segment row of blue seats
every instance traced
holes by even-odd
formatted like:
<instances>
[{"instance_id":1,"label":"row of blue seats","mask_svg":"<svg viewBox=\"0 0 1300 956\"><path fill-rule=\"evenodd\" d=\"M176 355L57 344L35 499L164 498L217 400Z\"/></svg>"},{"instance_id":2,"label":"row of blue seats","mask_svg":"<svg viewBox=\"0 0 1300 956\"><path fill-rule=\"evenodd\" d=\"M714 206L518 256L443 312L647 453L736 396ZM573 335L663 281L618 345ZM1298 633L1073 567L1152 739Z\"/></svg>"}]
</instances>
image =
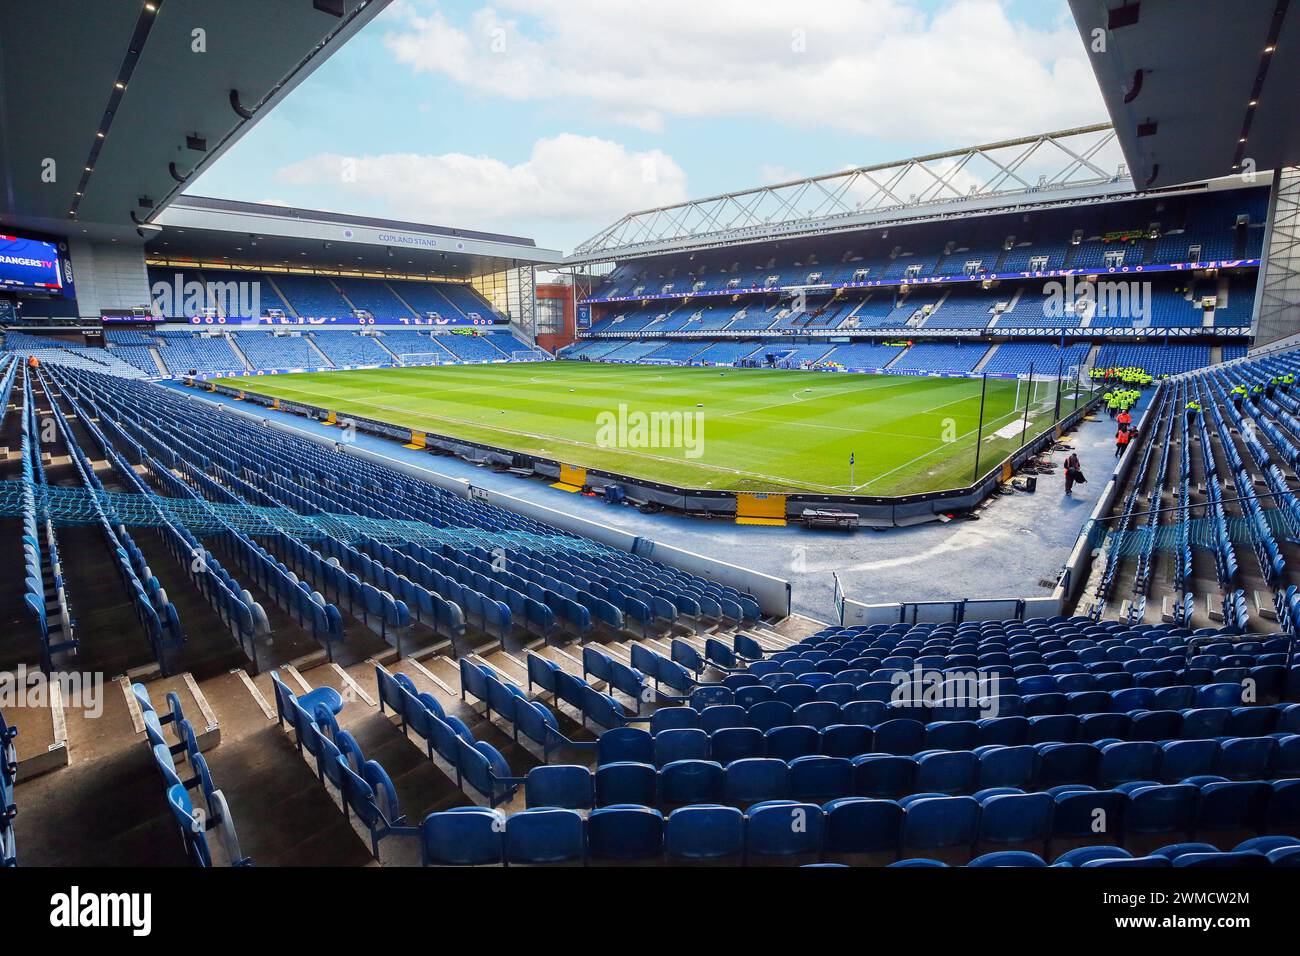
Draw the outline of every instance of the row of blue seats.
<instances>
[{"instance_id":1,"label":"row of blue seats","mask_svg":"<svg viewBox=\"0 0 1300 956\"><path fill-rule=\"evenodd\" d=\"M92 499L97 525L102 533L114 567L128 595L133 611L160 666L166 669L168 652L186 642L185 634L175 607L150 572L145 558L122 523L103 504L105 490L85 450L80 447L59 404L51 402L51 410L58 430L66 445L82 486L100 495ZM93 421L82 419L79 423L105 448L110 445Z\"/></svg>"},{"instance_id":2,"label":"row of blue seats","mask_svg":"<svg viewBox=\"0 0 1300 956\"><path fill-rule=\"evenodd\" d=\"M334 646L343 640L343 620L338 608L290 572L288 568L273 555L238 529L230 528L216 536L215 540L246 579L268 595L305 630L326 649L329 659L333 660Z\"/></svg>"},{"instance_id":3,"label":"row of blue seats","mask_svg":"<svg viewBox=\"0 0 1300 956\"><path fill-rule=\"evenodd\" d=\"M521 688L487 666L461 658L461 699L472 696L486 704L485 716L489 718L494 714L511 724L516 741L520 734L542 747L545 759L554 750L564 747L592 749L596 742L573 740L561 732L555 713L539 701L531 700ZM598 691L584 679L568 673L553 662L536 654L529 654L530 691L535 678L543 688L553 688L556 703L563 701L576 710L584 727L589 721L602 728L617 728L646 720L631 713L611 694Z\"/></svg>"},{"instance_id":4,"label":"row of blue seats","mask_svg":"<svg viewBox=\"0 0 1300 956\"><path fill-rule=\"evenodd\" d=\"M1190 667L1186 669L1145 671L1106 670L1006 676L1005 665L987 665L975 671L960 666L920 673L882 669L871 671L856 668L830 673L813 671L797 674L784 671L764 672L757 663L743 673L728 674L720 684L706 685L691 693L707 700L732 701L746 707L765 700L783 700L794 706L814 700L830 700L844 705L852 701L908 702L968 698L1018 697L1025 701L1048 694L1107 694L1124 705L1103 705L1100 709L1131 709L1143 700L1145 707L1162 700L1179 700L1174 706L1193 706L1200 688L1221 684L1239 684L1242 698L1286 695L1288 682L1296 668L1285 668L1286 654L1260 656L1268 662L1249 667Z\"/></svg>"},{"instance_id":5,"label":"row of blue seats","mask_svg":"<svg viewBox=\"0 0 1300 956\"><path fill-rule=\"evenodd\" d=\"M1222 851L1213 845L1205 843L1178 843L1159 848L1142 857L1135 857L1123 848L1111 846L1080 847L1062 854L1050 864L1036 854L1025 851L998 851L980 856L965 865L971 867L1012 868L1017 867L1160 868L1231 868L1272 866L1291 867L1300 866L1300 839L1288 836L1265 836L1248 839L1230 851ZM891 867L948 867L945 862L921 858L913 858L893 863Z\"/></svg>"},{"instance_id":6,"label":"row of blue seats","mask_svg":"<svg viewBox=\"0 0 1300 956\"><path fill-rule=\"evenodd\" d=\"M413 623L410 605L398 595L403 591L418 607L421 603L432 609L435 599L440 606L446 603L422 588L424 601L417 597L414 590L418 586L406 579L404 587L397 575L336 538L327 536L318 540L321 553L281 531L267 537L268 543L290 568L295 569L303 578L319 585L324 596L332 591L336 601L346 601L347 610L388 641L391 633L396 644ZM450 620L448 611L443 614L444 620Z\"/></svg>"},{"instance_id":7,"label":"row of blue seats","mask_svg":"<svg viewBox=\"0 0 1300 956\"><path fill-rule=\"evenodd\" d=\"M14 797L14 787L17 779L18 761L16 746L14 741L18 734L17 728L9 726L0 712L0 868L17 866L17 844L12 821L18 813Z\"/></svg>"},{"instance_id":8,"label":"row of blue seats","mask_svg":"<svg viewBox=\"0 0 1300 956\"><path fill-rule=\"evenodd\" d=\"M144 722L147 742L159 773L167 804L176 822L190 865L207 868L215 865L207 835L215 830L226 855L226 864L238 867L250 866L253 862L241 853L230 808L223 792L216 787L205 757L201 752L191 723L186 719L177 694L166 694L167 711L161 715L156 711L146 687L134 682L132 692ZM186 780L180 776L177 758L182 758L193 775ZM196 808L190 790L196 790L203 798L203 807Z\"/></svg>"},{"instance_id":9,"label":"row of blue seats","mask_svg":"<svg viewBox=\"0 0 1300 956\"><path fill-rule=\"evenodd\" d=\"M263 607L221 563L189 529L164 520L159 529L164 543L178 563L186 570L192 583L225 625L248 659L258 669L258 645L274 639L270 622ZM178 498L194 497L195 493L189 486L146 455L148 469Z\"/></svg>"},{"instance_id":10,"label":"row of blue seats","mask_svg":"<svg viewBox=\"0 0 1300 956\"><path fill-rule=\"evenodd\" d=\"M659 737L682 730L704 735L711 743L707 752L717 759L721 746L729 756L738 748L759 748L746 756L769 756L762 749L771 746L772 736L806 741L807 752L849 757L868 752L908 755L934 749L971 750L990 745L1013 746L1054 743L1097 743L1103 741L1159 741L1300 734L1300 703L1229 708L1191 708L1184 710L1135 710L1123 713L1045 715L1037 717L1009 717L923 722L914 714L900 718L897 709L853 707L844 715L858 720L817 725L796 709L761 715L757 721L734 705L713 705L698 711L689 707L660 708L650 718L648 731L633 727L607 732L609 752L649 754ZM611 759L643 759L638 757L619 756Z\"/></svg>"},{"instance_id":11,"label":"row of blue seats","mask_svg":"<svg viewBox=\"0 0 1300 956\"><path fill-rule=\"evenodd\" d=\"M463 808L429 815L422 826L425 865L581 865L587 862L780 865L817 861L887 863L915 853L942 853L965 863L996 847L1035 845L1045 851L1055 838L1095 838L1099 832L1090 819L1067 807L1061 820L1061 803L1046 794L995 794L983 799L922 795L900 802L849 797L824 804L786 800L765 801L746 809L710 804L679 807L666 816L656 808L626 803L603 806L584 814L573 809L538 806L505 817L487 808ZM1208 784L1204 787L1136 789L1100 832L1125 844L1137 837L1194 837L1263 824L1291 828L1300 825L1300 780L1271 784ZM1260 816L1240 812L1241 801L1251 787L1262 788L1277 813ZM1083 861L1129 857L1127 850L1089 848L1060 859L1065 865L1083 865ZM1270 852L1299 843L1254 837L1243 852Z\"/></svg>"},{"instance_id":12,"label":"row of blue seats","mask_svg":"<svg viewBox=\"0 0 1300 956\"><path fill-rule=\"evenodd\" d=\"M1110 788L1141 782L1174 784L1189 782L1283 778L1300 773L1300 736L1154 742L1111 742L1100 744L1049 743L1014 747L995 745L973 751L923 751L911 757L866 752L850 758L815 753L817 738L801 741L798 734L772 734L767 750L776 756L737 756L724 764L722 760L731 756L674 737L692 731L673 731L671 746L657 746L653 754L636 753L630 746L617 756L641 758L605 760L592 772L582 768L586 782L572 792L601 794L601 801L676 804L711 802L739 805L784 798L827 800L848 795L896 799L919 793L982 794L1010 787L1021 791ZM556 777L579 776L570 769L556 772Z\"/></svg>"},{"instance_id":13,"label":"row of blue seats","mask_svg":"<svg viewBox=\"0 0 1300 956\"><path fill-rule=\"evenodd\" d=\"M280 729L287 725L293 730L298 753L309 755L315 763L318 779L337 796L343 814L350 820L354 815L371 837L371 853L378 859L380 841L392 835L412 835L419 831L408 825L401 811L395 787L386 771L377 761L365 758L358 743L350 733L339 728L336 717L345 705L342 696L333 688L321 687L299 695L294 694L273 669L271 675Z\"/></svg>"},{"instance_id":14,"label":"row of blue seats","mask_svg":"<svg viewBox=\"0 0 1300 956\"><path fill-rule=\"evenodd\" d=\"M590 615L582 608L574 608L560 595L541 587L494 570L490 562L485 562L471 554L453 551L452 555L442 554L418 544L408 543L392 547L375 542L371 546L389 566L410 568L442 593L464 606L469 621L503 644L515 625L519 624L545 638L555 632L557 617L573 632L581 634L590 628Z\"/></svg>"},{"instance_id":15,"label":"row of blue seats","mask_svg":"<svg viewBox=\"0 0 1300 956\"><path fill-rule=\"evenodd\" d=\"M25 574L24 603L35 625L40 643L42 664L46 671L52 670L54 654L74 650L79 646L74 634L74 622L65 588L57 538L52 522L47 518L42 522L37 510L36 489L47 485L41 451L35 439L39 432L30 381L24 368L22 376L21 440L22 480L22 540ZM6 359L3 382L0 386L0 409L7 413L9 399L20 364ZM51 605L57 616L50 620Z\"/></svg>"},{"instance_id":16,"label":"row of blue seats","mask_svg":"<svg viewBox=\"0 0 1300 956\"><path fill-rule=\"evenodd\" d=\"M476 740L464 722L452 715L448 715L432 695L419 692L407 674L400 673L393 675L377 664L376 669L380 712L390 709L399 719L403 732L411 731L423 742L430 760L436 754L455 770L457 786L463 788L467 784L494 806L510 798L523 780L512 776L504 756L488 742Z\"/></svg>"},{"instance_id":17,"label":"row of blue seats","mask_svg":"<svg viewBox=\"0 0 1300 956\"><path fill-rule=\"evenodd\" d=\"M1007 621L973 621L913 624L909 623L828 626L790 646L787 651L797 652L820 648L859 647L866 650L916 649L933 646L946 650L960 646L976 652L987 643L1032 650L1043 643L1056 650L1068 646L1068 642L1082 639L1103 647L1121 644L1141 648L1156 646L1182 649L1194 639L1198 643L1234 643L1237 638L1236 632L1215 628L1196 629L1167 623L1137 626L1121 621L1095 621L1087 617L1063 617Z\"/></svg>"},{"instance_id":18,"label":"row of blue seats","mask_svg":"<svg viewBox=\"0 0 1300 956\"><path fill-rule=\"evenodd\" d=\"M870 639L842 642L824 640L806 649L781 651L770 656L767 661L778 664L803 662L877 660L883 665L907 669L956 663L968 666L975 663L1005 663L1015 665L1038 663L1123 663L1140 659L1207 657L1252 657L1259 654L1286 652L1291 642L1289 635L1231 642L1221 641L1217 636L1203 638L1172 636L1153 639L1148 637L1112 638L1061 635L1050 637L1027 637L1019 641L995 637L963 642L959 639L903 642L891 647L872 647Z\"/></svg>"},{"instance_id":19,"label":"row of blue seats","mask_svg":"<svg viewBox=\"0 0 1300 956\"><path fill-rule=\"evenodd\" d=\"M925 724L937 722L977 722L1001 719L1089 718L1092 723L1120 727L1129 726L1116 718L1143 712L1162 715L1188 709L1256 707L1241 684L1227 683L1199 686L1184 685L1159 689L1136 688L1110 692L1047 693L1023 697L1008 695L984 698L973 692L954 697L893 699L886 684L873 696L870 683L854 691L858 698L843 703L817 698L801 703L793 696L751 700L748 692L767 688L700 687L687 698L688 709L660 708L649 719L654 730L680 726L698 726L702 714L713 708L728 707L708 719L713 722L764 729L793 724L822 728L843 723L876 724L891 718ZM554 677L555 690L539 679L544 667L533 667L534 683L565 701L566 685L577 678ZM1166 718L1144 717L1139 723L1164 726ZM779 689L799 688L806 696L807 685L792 684ZM1262 700L1278 700L1277 695Z\"/></svg>"}]
</instances>

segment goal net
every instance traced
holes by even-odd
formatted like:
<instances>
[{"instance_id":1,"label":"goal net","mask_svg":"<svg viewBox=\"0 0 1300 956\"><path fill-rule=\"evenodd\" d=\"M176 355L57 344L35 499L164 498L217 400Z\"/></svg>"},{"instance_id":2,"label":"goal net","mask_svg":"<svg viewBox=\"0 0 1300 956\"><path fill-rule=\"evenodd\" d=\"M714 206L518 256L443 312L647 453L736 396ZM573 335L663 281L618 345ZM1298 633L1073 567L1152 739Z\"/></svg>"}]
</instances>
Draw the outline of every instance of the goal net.
<instances>
[{"instance_id":1,"label":"goal net","mask_svg":"<svg viewBox=\"0 0 1300 956\"><path fill-rule=\"evenodd\" d=\"M427 366L444 364L452 359L446 352L416 352L414 353L399 353L397 357L402 366Z\"/></svg>"},{"instance_id":2,"label":"goal net","mask_svg":"<svg viewBox=\"0 0 1300 956\"><path fill-rule=\"evenodd\" d=\"M529 349L530 350L511 350L509 359L513 362L522 362L539 361L543 360L547 357L541 351Z\"/></svg>"}]
</instances>

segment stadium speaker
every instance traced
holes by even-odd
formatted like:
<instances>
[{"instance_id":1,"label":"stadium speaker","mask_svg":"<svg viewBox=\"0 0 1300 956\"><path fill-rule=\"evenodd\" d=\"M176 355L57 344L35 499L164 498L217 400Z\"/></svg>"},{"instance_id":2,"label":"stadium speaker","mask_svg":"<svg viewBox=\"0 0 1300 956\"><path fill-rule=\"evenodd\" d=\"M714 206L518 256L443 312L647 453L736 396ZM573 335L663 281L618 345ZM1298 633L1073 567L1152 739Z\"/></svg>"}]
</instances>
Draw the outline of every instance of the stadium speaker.
<instances>
[{"instance_id":1,"label":"stadium speaker","mask_svg":"<svg viewBox=\"0 0 1300 956\"><path fill-rule=\"evenodd\" d=\"M317 10L331 15L336 17L343 18L345 11L345 0L313 0L313 7Z\"/></svg>"}]
</instances>

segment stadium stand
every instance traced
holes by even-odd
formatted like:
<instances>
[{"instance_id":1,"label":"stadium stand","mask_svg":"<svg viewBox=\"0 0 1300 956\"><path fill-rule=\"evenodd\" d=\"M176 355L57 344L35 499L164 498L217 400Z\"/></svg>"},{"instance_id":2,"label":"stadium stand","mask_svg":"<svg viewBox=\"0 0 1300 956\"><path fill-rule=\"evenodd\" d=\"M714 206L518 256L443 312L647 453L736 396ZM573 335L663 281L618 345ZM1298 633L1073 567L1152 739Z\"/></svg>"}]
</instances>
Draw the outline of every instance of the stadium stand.
<instances>
[{"instance_id":1,"label":"stadium stand","mask_svg":"<svg viewBox=\"0 0 1300 956\"><path fill-rule=\"evenodd\" d=\"M255 369L313 368L323 365L321 356L311 349L308 339L302 335L281 335L270 332L245 331L237 335L236 344Z\"/></svg>"},{"instance_id":2,"label":"stadium stand","mask_svg":"<svg viewBox=\"0 0 1300 956\"><path fill-rule=\"evenodd\" d=\"M466 361L501 361L509 358L508 353L502 351L489 336L447 334L434 336L437 342L458 359Z\"/></svg>"},{"instance_id":3,"label":"stadium stand","mask_svg":"<svg viewBox=\"0 0 1300 956\"><path fill-rule=\"evenodd\" d=\"M886 367L903 353L905 346L874 345L864 343L838 346L822 361L826 363L838 364L850 369L881 369Z\"/></svg>"},{"instance_id":4,"label":"stadium stand","mask_svg":"<svg viewBox=\"0 0 1300 956\"><path fill-rule=\"evenodd\" d=\"M224 336L205 336L186 331L158 331L159 351L168 370L174 375L187 374L192 370L199 373L218 373L244 370L245 366Z\"/></svg>"},{"instance_id":5,"label":"stadium stand","mask_svg":"<svg viewBox=\"0 0 1300 956\"><path fill-rule=\"evenodd\" d=\"M971 372L990 349L986 344L970 343L918 343L906 350L890 368L901 370L936 372Z\"/></svg>"},{"instance_id":6,"label":"stadium stand","mask_svg":"<svg viewBox=\"0 0 1300 956\"><path fill-rule=\"evenodd\" d=\"M394 357L379 342L376 336L358 334L349 332L315 332L312 337L313 342L335 366L383 365L394 363Z\"/></svg>"},{"instance_id":7,"label":"stadium stand","mask_svg":"<svg viewBox=\"0 0 1300 956\"><path fill-rule=\"evenodd\" d=\"M369 313L377 320L388 322L413 320L417 318L414 312L397 297L384 282L365 279L339 278L334 283L336 287L349 301L355 308Z\"/></svg>"},{"instance_id":8,"label":"stadium stand","mask_svg":"<svg viewBox=\"0 0 1300 956\"><path fill-rule=\"evenodd\" d=\"M354 310L339 292L331 279L324 276L313 276L298 274L275 275L274 282L295 316L321 318L339 318L352 315Z\"/></svg>"},{"instance_id":9,"label":"stadium stand","mask_svg":"<svg viewBox=\"0 0 1300 956\"><path fill-rule=\"evenodd\" d=\"M1300 362L1293 353L1249 361L1238 361L1168 380L1144 418L1143 441L1128 453L1137 463L1112 513L1090 532L1104 538L1103 569L1087 599L1095 617L1109 610L1137 623L1157 609L1179 622L1216 617L1244 630L1258 614L1289 624L1300 610L1288 565L1296 563L1294 540L1300 508L1286 476L1300 465L1296 443L1298 402L1284 377L1300 371ZM1167 513L1145 510L1141 502L1167 498L1174 504Z\"/></svg>"},{"instance_id":10,"label":"stadium stand","mask_svg":"<svg viewBox=\"0 0 1300 956\"><path fill-rule=\"evenodd\" d=\"M1149 344L1137 345L1106 345L1099 350L1095 364L1100 367L1138 367L1155 376L1172 375L1204 368L1210 364L1210 347L1206 345L1170 343L1166 345Z\"/></svg>"},{"instance_id":11,"label":"stadium stand","mask_svg":"<svg viewBox=\"0 0 1300 956\"><path fill-rule=\"evenodd\" d=\"M998 346L992 357L984 364L983 371L990 373L1026 373L1032 368L1036 374L1056 375L1059 369L1067 373L1071 368L1081 368L1086 360L1091 347L1084 345L1075 345L1063 349L1055 345L1032 342L1017 343L1009 342Z\"/></svg>"}]
</instances>

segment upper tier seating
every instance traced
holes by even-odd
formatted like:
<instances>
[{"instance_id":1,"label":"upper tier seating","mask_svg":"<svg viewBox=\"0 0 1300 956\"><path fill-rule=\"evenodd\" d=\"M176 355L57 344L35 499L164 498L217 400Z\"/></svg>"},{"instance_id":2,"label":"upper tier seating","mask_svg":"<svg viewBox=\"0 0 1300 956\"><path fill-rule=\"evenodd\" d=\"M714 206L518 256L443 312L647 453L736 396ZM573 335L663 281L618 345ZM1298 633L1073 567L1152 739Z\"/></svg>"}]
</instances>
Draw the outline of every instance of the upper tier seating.
<instances>
[{"instance_id":1,"label":"upper tier seating","mask_svg":"<svg viewBox=\"0 0 1300 956\"><path fill-rule=\"evenodd\" d=\"M335 285L357 309L369 312L378 321L398 321L415 319L416 315L396 296L386 283L378 280L347 278L335 279Z\"/></svg>"},{"instance_id":2,"label":"upper tier seating","mask_svg":"<svg viewBox=\"0 0 1300 956\"><path fill-rule=\"evenodd\" d=\"M353 309L340 294L329 277L297 274L276 274L274 280L280 291L292 307L297 316L305 318L343 318L353 315Z\"/></svg>"}]
</instances>

